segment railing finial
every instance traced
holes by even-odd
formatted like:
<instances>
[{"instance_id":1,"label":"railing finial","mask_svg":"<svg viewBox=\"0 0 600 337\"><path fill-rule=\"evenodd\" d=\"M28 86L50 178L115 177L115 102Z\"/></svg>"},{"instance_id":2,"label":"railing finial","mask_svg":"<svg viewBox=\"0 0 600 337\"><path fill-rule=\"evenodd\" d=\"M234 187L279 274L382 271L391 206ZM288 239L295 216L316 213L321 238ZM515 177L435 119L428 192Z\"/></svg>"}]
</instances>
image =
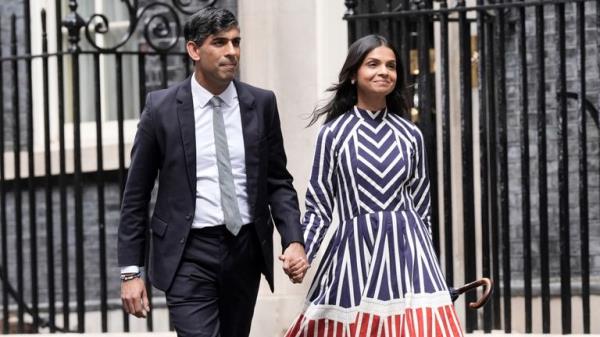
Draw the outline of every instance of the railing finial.
<instances>
[{"instance_id":1,"label":"railing finial","mask_svg":"<svg viewBox=\"0 0 600 337\"><path fill-rule=\"evenodd\" d=\"M346 10L344 17L349 16L351 16L355 14L354 9L357 5L357 2L353 0L346 0L344 3L347 9Z\"/></svg>"},{"instance_id":2,"label":"railing finial","mask_svg":"<svg viewBox=\"0 0 600 337\"><path fill-rule=\"evenodd\" d=\"M69 47L69 51L74 52L80 50L79 43L80 38L79 34L81 29L85 26L85 22L82 18L77 12L78 5L77 0L70 0L68 5L71 11L65 18L62 22L62 25L67 28L68 34Z\"/></svg>"}]
</instances>

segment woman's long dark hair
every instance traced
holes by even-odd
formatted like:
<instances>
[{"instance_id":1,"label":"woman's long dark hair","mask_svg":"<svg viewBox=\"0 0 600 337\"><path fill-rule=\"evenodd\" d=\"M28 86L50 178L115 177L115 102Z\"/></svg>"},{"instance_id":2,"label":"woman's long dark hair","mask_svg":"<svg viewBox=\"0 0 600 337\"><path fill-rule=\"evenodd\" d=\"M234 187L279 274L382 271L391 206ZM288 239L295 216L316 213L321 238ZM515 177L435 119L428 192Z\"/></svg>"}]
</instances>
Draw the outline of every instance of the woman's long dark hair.
<instances>
[{"instance_id":1,"label":"woman's long dark hair","mask_svg":"<svg viewBox=\"0 0 600 337\"><path fill-rule=\"evenodd\" d=\"M334 119L351 109L357 102L357 88L351 81L362 64L367 55L374 49L378 47L383 46L390 48L393 52L396 58L396 70L398 75L393 91L386 96L386 105L389 112L405 116L408 109L407 101L404 94L405 86L402 68L399 55L396 49L389 43L387 39L379 35L368 35L354 42L349 48L345 62L339 74L338 82L327 89L327 92L334 92L333 97L323 106L315 108L310 118L309 126L315 124L320 117L325 116L324 124Z\"/></svg>"}]
</instances>

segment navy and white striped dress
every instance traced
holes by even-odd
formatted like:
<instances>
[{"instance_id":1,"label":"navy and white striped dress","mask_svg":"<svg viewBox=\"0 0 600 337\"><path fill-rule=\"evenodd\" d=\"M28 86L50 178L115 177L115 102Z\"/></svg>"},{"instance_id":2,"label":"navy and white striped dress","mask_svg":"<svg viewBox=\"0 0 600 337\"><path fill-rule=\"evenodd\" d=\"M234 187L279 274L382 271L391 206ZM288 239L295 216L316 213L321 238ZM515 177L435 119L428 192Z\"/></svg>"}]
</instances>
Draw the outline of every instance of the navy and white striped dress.
<instances>
[{"instance_id":1,"label":"navy and white striped dress","mask_svg":"<svg viewBox=\"0 0 600 337\"><path fill-rule=\"evenodd\" d=\"M370 336L460 337L462 333L445 281L436 258L431 239L429 181L426 173L425 152L422 134L414 124L385 110L375 113L355 108L325 125L319 131L314 162L306 199L306 212L303 222L305 245L309 261L313 260L332 220L335 203L340 222L327 247L308 294L305 308L287 332L286 337L308 336L347 337Z\"/></svg>"}]
</instances>

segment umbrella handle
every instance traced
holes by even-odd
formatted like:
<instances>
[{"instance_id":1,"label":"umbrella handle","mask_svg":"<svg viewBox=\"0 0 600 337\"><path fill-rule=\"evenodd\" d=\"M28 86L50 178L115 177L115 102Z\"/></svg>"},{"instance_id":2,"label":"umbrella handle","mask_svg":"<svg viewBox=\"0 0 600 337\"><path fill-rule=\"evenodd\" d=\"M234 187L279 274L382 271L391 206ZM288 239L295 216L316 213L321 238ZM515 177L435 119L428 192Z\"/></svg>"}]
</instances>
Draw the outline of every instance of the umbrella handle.
<instances>
[{"instance_id":1,"label":"umbrella handle","mask_svg":"<svg viewBox=\"0 0 600 337\"><path fill-rule=\"evenodd\" d=\"M492 292L493 286L493 281L488 278L483 278L467 284L461 287L456 289L457 294L462 294L466 292L481 286L485 286L483 294L476 302L470 302L469 307L473 309L478 309L482 307L488 300Z\"/></svg>"}]
</instances>

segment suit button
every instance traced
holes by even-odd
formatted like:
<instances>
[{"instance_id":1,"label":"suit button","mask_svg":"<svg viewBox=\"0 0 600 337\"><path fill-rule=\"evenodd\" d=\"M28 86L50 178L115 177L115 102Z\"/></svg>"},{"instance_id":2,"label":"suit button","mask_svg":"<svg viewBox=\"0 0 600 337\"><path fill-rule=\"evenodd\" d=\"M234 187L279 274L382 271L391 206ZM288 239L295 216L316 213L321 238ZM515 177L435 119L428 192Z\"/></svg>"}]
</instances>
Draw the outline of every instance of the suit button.
<instances>
[{"instance_id":1,"label":"suit button","mask_svg":"<svg viewBox=\"0 0 600 337\"><path fill-rule=\"evenodd\" d=\"M183 237L182 239L181 237L180 244L184 244L185 242L185 237Z\"/></svg>"},{"instance_id":2,"label":"suit button","mask_svg":"<svg viewBox=\"0 0 600 337\"><path fill-rule=\"evenodd\" d=\"M185 218L187 219L185 220L190 220L191 218L191 214L187 214Z\"/></svg>"}]
</instances>

